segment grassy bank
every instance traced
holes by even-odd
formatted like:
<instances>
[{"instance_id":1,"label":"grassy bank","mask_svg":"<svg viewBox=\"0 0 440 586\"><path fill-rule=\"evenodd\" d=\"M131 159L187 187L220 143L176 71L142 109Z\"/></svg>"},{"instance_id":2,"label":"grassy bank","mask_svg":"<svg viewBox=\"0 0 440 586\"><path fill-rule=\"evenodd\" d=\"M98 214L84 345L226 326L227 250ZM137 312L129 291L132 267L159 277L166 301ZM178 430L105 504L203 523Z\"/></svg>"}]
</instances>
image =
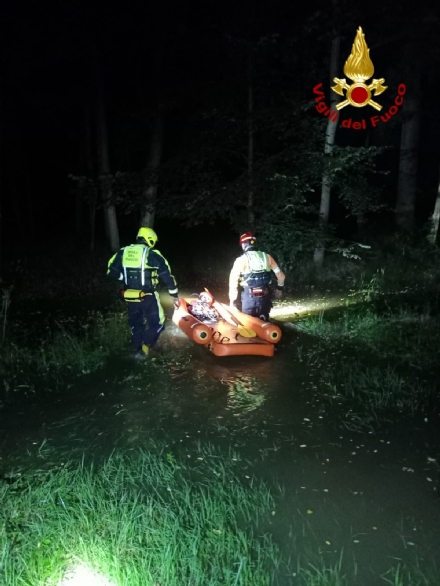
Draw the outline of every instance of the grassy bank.
<instances>
[{"instance_id":1,"label":"grassy bank","mask_svg":"<svg viewBox=\"0 0 440 586\"><path fill-rule=\"evenodd\" d=\"M311 367L319 368L320 390L323 397L338 405L344 404L350 408L350 418L344 423L353 429L370 428L388 418L395 419L400 415L426 414L438 408L439 399L437 386L440 360L440 320L437 303L433 302L432 296L427 300L419 297L415 300L405 300L404 296L389 299L384 303L380 291L370 292L369 300L355 295L348 299L345 307L341 310L324 312L298 320L295 324L297 330L312 337L315 342L299 348L300 359Z\"/></svg>"},{"instance_id":2,"label":"grassy bank","mask_svg":"<svg viewBox=\"0 0 440 586\"><path fill-rule=\"evenodd\" d=\"M54 584L69 570L86 566L116 584L142 585L157 584L245 584L268 585L281 563L279 550L268 535L263 535L256 528L260 519L271 514L275 506L271 493L263 484L255 483L251 491L246 489L229 466L208 448L200 452L196 463L191 467L177 461L173 454L165 452L162 447L152 444L148 451L113 456L100 466L73 465L31 475L13 476L2 482L0 495L2 526L0 535L2 552L0 582L8 586Z\"/></svg>"},{"instance_id":3,"label":"grassy bank","mask_svg":"<svg viewBox=\"0 0 440 586\"><path fill-rule=\"evenodd\" d=\"M81 318L71 319L54 323L50 326L42 324L30 326L25 317L21 324L19 320L5 324L5 335L0 346L0 376L4 382L2 391L5 399L14 386L22 385L22 388L36 389L43 382L64 381L69 377L87 374L99 368L111 354L127 346L129 337L125 307L106 314L98 311L90 312Z\"/></svg>"},{"instance_id":4,"label":"grassy bank","mask_svg":"<svg viewBox=\"0 0 440 586\"><path fill-rule=\"evenodd\" d=\"M397 586L428 586L437 574L435 566L395 564L383 575L360 580L356 559L344 555L344 548L315 548L307 543L320 540L302 520L299 508L296 522L286 537L277 543L272 533L273 523L283 526L283 519L279 517L285 495L283 489L272 482L272 488L243 472L243 462L238 452L222 453L209 444L198 445L190 456L173 452L166 444L150 441L144 450L115 453L101 464L65 463L47 470L6 474L0 481L0 583L9 586L73 586L82 583L104 586L169 586L187 584L193 586L345 586L387 583Z\"/></svg>"}]
</instances>

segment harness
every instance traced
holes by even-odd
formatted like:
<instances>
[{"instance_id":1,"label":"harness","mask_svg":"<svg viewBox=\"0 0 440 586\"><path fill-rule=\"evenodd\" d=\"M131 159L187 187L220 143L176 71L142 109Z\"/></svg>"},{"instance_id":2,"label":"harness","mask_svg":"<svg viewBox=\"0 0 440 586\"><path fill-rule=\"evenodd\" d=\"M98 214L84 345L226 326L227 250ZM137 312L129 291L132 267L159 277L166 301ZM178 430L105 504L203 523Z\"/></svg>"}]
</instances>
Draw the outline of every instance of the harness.
<instances>
[{"instance_id":1,"label":"harness","mask_svg":"<svg viewBox=\"0 0 440 586\"><path fill-rule=\"evenodd\" d=\"M264 252L252 250L245 253L248 265L248 272L242 275L241 282L242 287L249 290L249 293L254 297L261 297L268 294L269 290L268 288L271 283L271 271L267 255Z\"/></svg>"},{"instance_id":2,"label":"harness","mask_svg":"<svg viewBox=\"0 0 440 586\"><path fill-rule=\"evenodd\" d=\"M125 301L141 301L147 295L152 295L158 282L157 267L148 266L148 258L150 250L148 246L141 244L134 244L124 248L122 260L122 266L124 281L127 287L123 293Z\"/></svg>"}]
</instances>

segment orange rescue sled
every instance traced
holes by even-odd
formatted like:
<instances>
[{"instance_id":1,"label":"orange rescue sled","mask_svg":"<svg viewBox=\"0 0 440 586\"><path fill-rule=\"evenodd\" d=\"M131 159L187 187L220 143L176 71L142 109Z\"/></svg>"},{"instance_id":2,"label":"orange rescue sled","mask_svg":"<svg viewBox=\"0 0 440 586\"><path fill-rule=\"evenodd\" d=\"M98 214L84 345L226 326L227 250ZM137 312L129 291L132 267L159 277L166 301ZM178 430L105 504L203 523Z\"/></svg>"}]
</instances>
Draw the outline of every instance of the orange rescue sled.
<instances>
[{"instance_id":1,"label":"orange rescue sled","mask_svg":"<svg viewBox=\"0 0 440 586\"><path fill-rule=\"evenodd\" d=\"M281 331L279 327L273 324L245 314L238 310L215 301L213 306L221 316L217 322L204 323L192 315L188 310L188 306L194 299L180 298L180 307L173 312L173 321L189 338L198 344L204 345L217 356L250 355L257 355L270 357L274 356L274 346L281 338ZM251 338L246 335L249 330L253 332Z\"/></svg>"}]
</instances>

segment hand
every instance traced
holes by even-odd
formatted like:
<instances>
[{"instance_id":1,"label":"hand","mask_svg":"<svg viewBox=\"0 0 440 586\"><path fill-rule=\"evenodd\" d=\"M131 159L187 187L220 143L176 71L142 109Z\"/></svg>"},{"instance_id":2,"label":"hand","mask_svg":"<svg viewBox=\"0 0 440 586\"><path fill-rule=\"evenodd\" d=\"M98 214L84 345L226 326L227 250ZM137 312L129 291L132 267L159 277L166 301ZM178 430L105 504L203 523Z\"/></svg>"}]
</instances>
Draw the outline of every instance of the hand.
<instances>
[{"instance_id":1,"label":"hand","mask_svg":"<svg viewBox=\"0 0 440 586\"><path fill-rule=\"evenodd\" d=\"M280 300L282 297L282 290L278 289L275 289L274 293L274 297L276 300Z\"/></svg>"},{"instance_id":2,"label":"hand","mask_svg":"<svg viewBox=\"0 0 440 586\"><path fill-rule=\"evenodd\" d=\"M173 298L173 303L174 307L176 310L179 309L180 305L180 300L177 296L176 298Z\"/></svg>"},{"instance_id":3,"label":"hand","mask_svg":"<svg viewBox=\"0 0 440 586\"><path fill-rule=\"evenodd\" d=\"M236 308L237 306L237 302L235 301L230 301L230 304L229 304L231 308Z\"/></svg>"}]
</instances>

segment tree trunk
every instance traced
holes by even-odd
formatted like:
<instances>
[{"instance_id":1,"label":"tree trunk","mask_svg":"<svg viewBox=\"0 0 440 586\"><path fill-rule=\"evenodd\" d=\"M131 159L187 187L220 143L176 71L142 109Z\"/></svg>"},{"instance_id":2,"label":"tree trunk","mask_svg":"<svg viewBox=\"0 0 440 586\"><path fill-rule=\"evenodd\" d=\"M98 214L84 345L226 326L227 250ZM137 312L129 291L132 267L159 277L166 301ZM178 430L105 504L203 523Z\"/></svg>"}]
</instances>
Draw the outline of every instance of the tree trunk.
<instances>
[{"instance_id":1,"label":"tree trunk","mask_svg":"<svg viewBox=\"0 0 440 586\"><path fill-rule=\"evenodd\" d=\"M106 236L109 245L112 252L118 252L120 245L118 227L115 207L112 201L113 192L112 189L112 179L110 175L110 168L108 138L107 120L104 106L103 91L103 84L97 62L97 58L95 58L95 70L97 93L96 91L97 141L98 161L99 175L103 205Z\"/></svg>"},{"instance_id":2,"label":"tree trunk","mask_svg":"<svg viewBox=\"0 0 440 586\"><path fill-rule=\"evenodd\" d=\"M248 61L248 141L248 194L247 201L248 221L249 227L252 231L255 225L254 202L254 107L253 84L253 73L252 50L250 47Z\"/></svg>"},{"instance_id":3,"label":"tree trunk","mask_svg":"<svg viewBox=\"0 0 440 586\"><path fill-rule=\"evenodd\" d=\"M415 76L414 79L415 83L412 92L408 92L402 107L405 118L402 124L398 181L397 194L397 198L395 210L396 224L399 228L406 230L412 230L414 226L415 216L415 206L417 191L417 181L419 138L421 104L419 90L419 85L420 79Z\"/></svg>"},{"instance_id":4,"label":"tree trunk","mask_svg":"<svg viewBox=\"0 0 440 586\"><path fill-rule=\"evenodd\" d=\"M2 270L3 266L2 263L2 246L3 242L2 221L2 197L3 193L2 186L2 169L1 162L3 161L2 144L2 134L3 128L2 124L3 120L2 112L1 93L0 95L0 285L2 282Z\"/></svg>"},{"instance_id":5,"label":"tree trunk","mask_svg":"<svg viewBox=\"0 0 440 586\"><path fill-rule=\"evenodd\" d=\"M96 214L98 191L96 183L96 179L94 169L94 165L92 143L92 134L90 108L87 102L84 105L84 152L85 174L89 182L86 187L87 191L86 195L87 197L89 232L89 243L90 251L93 252L95 247L95 236Z\"/></svg>"},{"instance_id":6,"label":"tree trunk","mask_svg":"<svg viewBox=\"0 0 440 586\"><path fill-rule=\"evenodd\" d=\"M33 240L35 233L35 226L33 206L33 202L30 176L29 163L29 157L26 145L23 150L23 162L25 167L24 171L26 184L26 188L28 203L28 208L30 227L30 234Z\"/></svg>"},{"instance_id":7,"label":"tree trunk","mask_svg":"<svg viewBox=\"0 0 440 586\"><path fill-rule=\"evenodd\" d=\"M163 151L164 137L164 125L163 114L159 111L154 118L147 166L143 192L143 205L140 222L140 226L153 228L155 215L156 202L158 187L158 175Z\"/></svg>"},{"instance_id":8,"label":"tree trunk","mask_svg":"<svg viewBox=\"0 0 440 586\"><path fill-rule=\"evenodd\" d=\"M116 210L112 201L113 193L112 177L110 175L110 160L108 142L108 138L107 119L104 104L104 84L102 78L96 47L93 47L93 56L96 92L96 139L98 154L98 170L100 187L104 213L104 221L105 233L108 244L112 252L116 252L120 249L119 238L118 223L116 215Z\"/></svg>"},{"instance_id":9,"label":"tree trunk","mask_svg":"<svg viewBox=\"0 0 440 586\"><path fill-rule=\"evenodd\" d=\"M356 219L357 225L357 233L361 238L365 235L366 229L366 224L367 224L365 215L363 212L359 212ZM369 149L370 145L371 135L369 127L366 131L365 140L365 148Z\"/></svg>"},{"instance_id":10,"label":"tree trunk","mask_svg":"<svg viewBox=\"0 0 440 586\"><path fill-rule=\"evenodd\" d=\"M83 192L79 185L76 185L75 194L75 233L77 237L80 237L82 233L82 212ZM79 145L79 156L78 173L81 177L85 176L84 151L84 145L83 140L80 140Z\"/></svg>"},{"instance_id":11,"label":"tree trunk","mask_svg":"<svg viewBox=\"0 0 440 586\"><path fill-rule=\"evenodd\" d=\"M432 226L431 224L431 229L429 237L430 242L434 244L438 244L439 235L440 213L440 172L439 174L438 187L437 192L437 196L433 214L431 220Z\"/></svg>"},{"instance_id":12,"label":"tree trunk","mask_svg":"<svg viewBox=\"0 0 440 586\"><path fill-rule=\"evenodd\" d=\"M331 179L326 168L323 173L322 179L321 198L319 216L319 220L323 233L328 224L330 207L331 189ZM340 36L335 32L332 40L330 66L330 83L333 84L333 79L337 76L338 70L340 47ZM337 123L332 121L329 117L327 125L325 147L324 151L327 156L332 153L335 142ZM314 251L314 262L317 267L321 267L324 259L324 243L320 239ZM330 91L330 107L336 110L335 106L338 101L338 95L334 92Z\"/></svg>"},{"instance_id":13,"label":"tree trunk","mask_svg":"<svg viewBox=\"0 0 440 586\"><path fill-rule=\"evenodd\" d=\"M25 231L22 214L20 203L20 194L17 188L17 181L16 162L14 158L17 156L17 150L14 143L12 143L9 148L8 175L8 191L9 197L12 201L14 212L16 218L17 234L18 238L23 242L25 241Z\"/></svg>"}]
</instances>

